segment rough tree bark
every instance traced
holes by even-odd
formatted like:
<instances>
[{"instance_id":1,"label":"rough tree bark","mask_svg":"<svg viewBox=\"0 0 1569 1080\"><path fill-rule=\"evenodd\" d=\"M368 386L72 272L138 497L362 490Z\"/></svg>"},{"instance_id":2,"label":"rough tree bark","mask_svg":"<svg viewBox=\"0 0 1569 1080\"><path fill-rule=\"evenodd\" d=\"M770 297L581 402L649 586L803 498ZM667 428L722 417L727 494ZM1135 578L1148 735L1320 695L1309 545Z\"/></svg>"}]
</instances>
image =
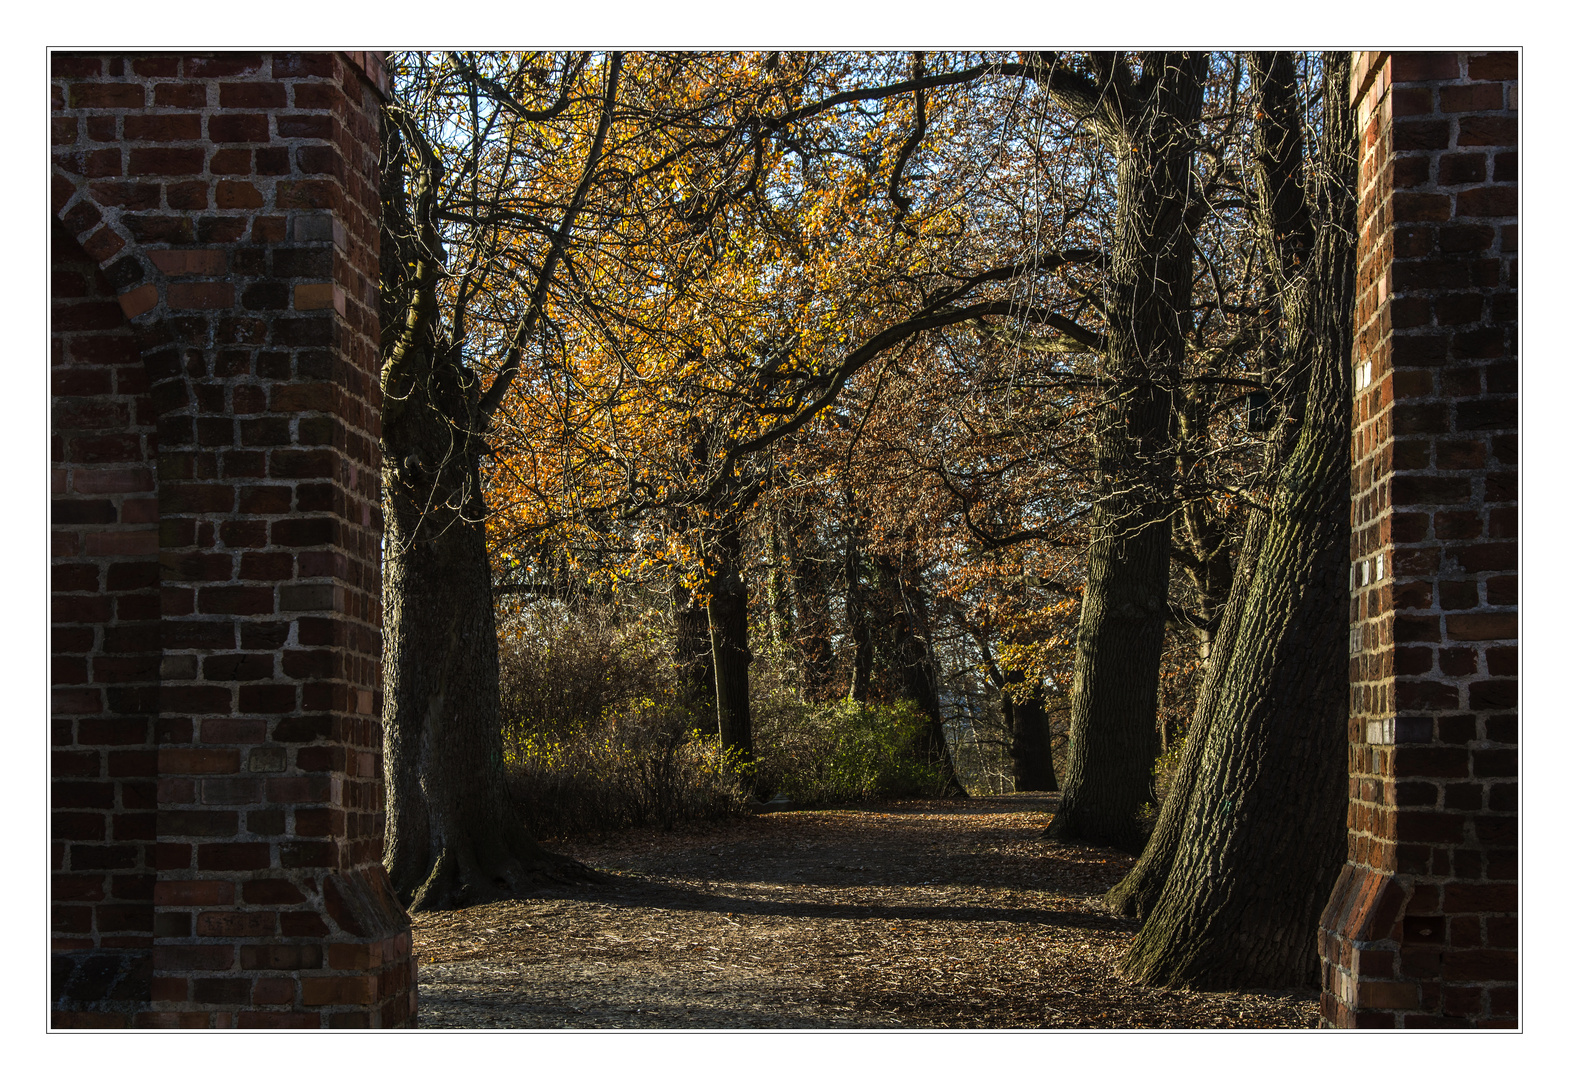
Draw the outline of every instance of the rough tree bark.
<instances>
[{"instance_id":1,"label":"rough tree bark","mask_svg":"<svg viewBox=\"0 0 1569 1080\"><path fill-rule=\"evenodd\" d=\"M438 341L428 309L435 283L433 235L422 236L424 251L408 258L416 234L403 233L383 242L384 322L395 330L396 363L389 364L382 415L384 473L383 668L387 813L385 861L394 890L411 911L464 906L527 888L542 875L559 876L571 866L541 849L514 820L503 768L497 655L490 567L484 536L485 511L478 467L483 445L470 423L478 397L473 375L451 354L455 346ZM406 268L411 262L424 271L424 280L410 280ZM384 141L396 153L401 139L394 128ZM402 202L402 189L383 193L394 206Z\"/></svg>"},{"instance_id":2,"label":"rough tree bark","mask_svg":"<svg viewBox=\"0 0 1569 1080\"><path fill-rule=\"evenodd\" d=\"M1258 82L1260 103L1255 145L1255 171L1259 196L1259 231L1270 239L1265 248L1279 320L1279 354L1266 359L1261 379L1272 387L1277 417L1265 439L1263 472L1276 477L1300 438L1309 387L1315 297L1302 276L1314 242L1314 228L1302 182L1303 134L1295 118L1294 71L1288 54L1271 54ZM1117 914L1144 919L1150 914L1163 889L1186 825L1189 802L1200 779L1204 752L1216 709L1225 698L1237 631L1245 608L1252 574L1269 525L1269 510L1258 506L1251 512L1221 622L1210 651L1204 680L1179 765L1153 833L1136 866L1107 894L1106 902ZM1288 275L1297 279L1297 287L1286 287Z\"/></svg>"},{"instance_id":3,"label":"rough tree bark","mask_svg":"<svg viewBox=\"0 0 1569 1080\"><path fill-rule=\"evenodd\" d=\"M1132 870L1105 897L1106 904L1115 914L1141 919L1147 918L1163 888L1182 835L1189 803L1200 776L1203 754L1220 688L1224 685L1244 604L1227 603L1208 658L1205 676L1183 746L1182 753L1154 829ZM1233 581L1236 596L1245 596L1267 522L1267 514L1257 510L1250 514Z\"/></svg>"},{"instance_id":4,"label":"rough tree bark","mask_svg":"<svg viewBox=\"0 0 1569 1080\"><path fill-rule=\"evenodd\" d=\"M1138 850L1143 841L1137 819L1141 807L1151 800L1151 769L1159 751L1157 712L1159 668L1166 624L1171 532L1171 461L1176 395L1190 319L1193 243L1189 218L1195 138L1208 62L1207 53L1150 53L1136 82L1120 58L1095 54L1096 83L1055 71L1049 84L1054 97L1079 110L1104 138L1117 162L1117 205L1105 297L1107 316L1106 376L1111 393L1100 415L1095 449L1097 482L1073 680L1069 762L1062 783L1061 805L1048 830L1052 837Z\"/></svg>"},{"instance_id":5,"label":"rough tree bark","mask_svg":"<svg viewBox=\"0 0 1569 1080\"><path fill-rule=\"evenodd\" d=\"M521 827L506 791L491 573L485 542L485 509L479 470L489 420L533 328L603 146L621 64L618 54L610 65L600 123L578 191L563 217L537 281L528 315L515 331L501 377L483 394L475 371L464 359L462 334L441 328L436 307L443 255L432 212L443 166L411 122L400 121L396 102L383 115L381 295L382 349L381 446L384 466L383 681L384 767L387 787L386 866L395 892L411 911L455 908L523 892L547 880L591 880L596 876L574 861L545 851Z\"/></svg>"},{"instance_id":6,"label":"rough tree bark","mask_svg":"<svg viewBox=\"0 0 1569 1080\"><path fill-rule=\"evenodd\" d=\"M384 419L383 444L402 452L401 460L389 455L385 498L384 621L384 710L387 795L387 844L384 858L397 896L413 911L461 907L525 890L541 880L583 876L572 862L546 852L526 834L514 817L503 766L495 627L476 454L434 410L411 407ZM431 389L448 400L466 392L457 381L433 373Z\"/></svg>"},{"instance_id":7,"label":"rough tree bark","mask_svg":"<svg viewBox=\"0 0 1569 1080\"><path fill-rule=\"evenodd\" d=\"M1138 981L1203 989L1301 986L1316 981L1315 927L1344 853L1344 697L1347 681L1345 568L1349 563L1349 371L1354 282L1356 146L1348 99L1349 55L1331 52L1324 57L1321 216L1308 257L1294 257L1288 215L1300 188L1301 119L1290 54L1254 55L1249 61L1260 87L1260 154L1266 220L1276 239L1282 297L1296 297L1282 307L1306 363L1308 386L1300 436L1280 473L1255 567L1247 584L1223 683L1218 686L1179 840L1163 887L1122 967Z\"/></svg>"}]
</instances>

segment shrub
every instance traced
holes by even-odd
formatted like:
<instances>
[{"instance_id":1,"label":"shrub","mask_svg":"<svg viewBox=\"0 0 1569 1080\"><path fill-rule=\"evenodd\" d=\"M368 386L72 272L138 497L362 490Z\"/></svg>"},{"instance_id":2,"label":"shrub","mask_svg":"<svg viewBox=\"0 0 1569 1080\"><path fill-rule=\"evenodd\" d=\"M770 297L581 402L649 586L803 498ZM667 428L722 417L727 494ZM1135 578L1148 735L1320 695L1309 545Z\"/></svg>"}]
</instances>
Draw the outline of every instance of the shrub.
<instances>
[{"instance_id":1,"label":"shrub","mask_svg":"<svg viewBox=\"0 0 1569 1080\"><path fill-rule=\"evenodd\" d=\"M665 644L656 621L619 618L609 606L542 601L501 613L499 640L502 714L507 743L507 763L512 796L523 820L536 838L551 841L600 837L619 830L640 827L670 828L683 821L713 819L743 811L745 802L733 760L720 752L717 736L698 735L696 717L675 706L660 663Z\"/></svg>"},{"instance_id":2,"label":"shrub","mask_svg":"<svg viewBox=\"0 0 1569 1080\"><path fill-rule=\"evenodd\" d=\"M675 704L668 662L668 629L655 620L621 620L611 608L543 601L498 613L502 712L507 742L506 759L513 800L534 837L548 841L595 838L634 827L671 828L684 822L716 819L746 811L742 765L720 748L717 736L700 732L702 719ZM939 793L940 771L919 757L926 717L911 703L863 706L850 702L802 703L786 666L764 662L754 667L753 696L756 789L765 795L783 794L801 806Z\"/></svg>"},{"instance_id":3,"label":"shrub","mask_svg":"<svg viewBox=\"0 0 1569 1080\"><path fill-rule=\"evenodd\" d=\"M598 727L583 725L567 730L517 724L510 729L507 761L514 802L534 837L550 841L600 837L620 830L642 827L672 828L682 822L716 819L744 812L745 798L734 758L720 749L717 737L693 731L692 717L683 710L644 700Z\"/></svg>"},{"instance_id":4,"label":"shrub","mask_svg":"<svg viewBox=\"0 0 1569 1080\"><path fill-rule=\"evenodd\" d=\"M660 644L656 630L644 621L619 619L610 606L537 601L510 611L498 611L498 649L502 716L511 724L563 734L581 728L594 729L635 702L667 697L657 673Z\"/></svg>"},{"instance_id":5,"label":"shrub","mask_svg":"<svg viewBox=\"0 0 1569 1080\"><path fill-rule=\"evenodd\" d=\"M799 805L822 805L887 797L933 795L941 791L940 770L921 759L918 745L928 719L911 702L862 706L849 700L815 705L776 696L758 701L754 709L754 742L757 750L758 786L761 792L783 794Z\"/></svg>"}]
</instances>

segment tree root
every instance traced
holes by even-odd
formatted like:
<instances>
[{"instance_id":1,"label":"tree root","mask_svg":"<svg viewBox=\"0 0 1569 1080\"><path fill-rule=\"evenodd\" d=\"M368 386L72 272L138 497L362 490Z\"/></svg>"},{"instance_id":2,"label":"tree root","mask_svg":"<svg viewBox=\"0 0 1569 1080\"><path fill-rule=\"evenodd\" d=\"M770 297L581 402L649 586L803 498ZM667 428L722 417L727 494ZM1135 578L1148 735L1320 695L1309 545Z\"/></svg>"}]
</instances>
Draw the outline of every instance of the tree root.
<instances>
[{"instance_id":1,"label":"tree root","mask_svg":"<svg viewBox=\"0 0 1569 1080\"><path fill-rule=\"evenodd\" d=\"M1167 859L1158 880L1154 880L1150 873L1141 872L1140 868L1144 863L1137 864L1121 881L1104 895L1103 902L1109 911L1118 916L1142 921L1148 918L1156 903L1164 883L1164 871L1170 867Z\"/></svg>"},{"instance_id":2,"label":"tree root","mask_svg":"<svg viewBox=\"0 0 1569 1080\"><path fill-rule=\"evenodd\" d=\"M509 854L499 859L481 861L472 854L458 854L450 847L444 847L437 856L429 874L405 902L410 913L461 909L500 900L521 898L557 887L603 886L614 880L569 857L539 850L523 857Z\"/></svg>"}]
</instances>

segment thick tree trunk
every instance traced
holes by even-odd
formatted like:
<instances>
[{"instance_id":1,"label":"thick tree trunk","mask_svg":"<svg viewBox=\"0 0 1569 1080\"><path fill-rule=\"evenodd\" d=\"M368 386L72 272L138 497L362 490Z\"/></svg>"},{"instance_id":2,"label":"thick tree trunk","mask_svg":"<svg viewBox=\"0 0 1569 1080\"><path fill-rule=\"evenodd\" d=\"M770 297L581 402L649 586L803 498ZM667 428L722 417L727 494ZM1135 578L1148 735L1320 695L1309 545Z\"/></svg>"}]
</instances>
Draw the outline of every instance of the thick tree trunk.
<instances>
[{"instance_id":1,"label":"thick tree trunk","mask_svg":"<svg viewBox=\"0 0 1569 1080\"><path fill-rule=\"evenodd\" d=\"M743 764L750 765L754 758L749 693L749 667L752 657L748 639L748 589L741 573L742 546L739 520L731 518L724 523L705 551L704 557L709 575L708 611L715 682L715 701L721 745L737 752Z\"/></svg>"},{"instance_id":2,"label":"thick tree trunk","mask_svg":"<svg viewBox=\"0 0 1569 1080\"><path fill-rule=\"evenodd\" d=\"M1294 66L1289 53L1272 54L1255 69L1261 104L1255 151L1257 181L1262 200L1262 229L1271 239L1266 246L1280 318L1280 357L1262 373L1263 380L1272 387L1278 417L1266 439L1264 472L1274 477L1293 451L1301 434L1313 364L1315 294L1305 287L1283 288L1287 277L1300 277L1313 245L1313 227L1302 186L1303 139L1297 109ZM1225 698L1238 629L1246 606L1252 574L1269 526L1270 514L1257 508L1250 515L1236 571L1177 772L1150 840L1134 869L1106 895L1107 906L1119 914L1144 919L1151 913L1164 887L1187 824L1189 803L1199 782L1215 710Z\"/></svg>"},{"instance_id":3,"label":"thick tree trunk","mask_svg":"<svg viewBox=\"0 0 1569 1080\"><path fill-rule=\"evenodd\" d=\"M1152 799L1151 770L1160 748L1157 722L1158 680L1167 614L1175 406L1191 306L1193 242L1186 216L1192 200L1192 157L1208 57L1202 54L1155 54L1146 58L1151 86L1127 102L1115 116L1118 199L1107 288L1107 372L1111 393L1101 412L1096 447L1097 485L1072 689L1070 752L1059 809L1048 831L1055 838L1139 849L1143 840L1137 820L1141 807Z\"/></svg>"},{"instance_id":4,"label":"thick tree trunk","mask_svg":"<svg viewBox=\"0 0 1569 1080\"><path fill-rule=\"evenodd\" d=\"M1122 966L1132 979L1164 985L1208 989L1300 986L1317 981L1315 925L1343 857L1346 798L1344 783L1344 713L1349 664L1344 642L1349 609L1343 574L1349 562L1349 369L1355 249L1355 138L1347 101L1349 56L1338 52L1325 57L1323 164L1327 207L1307 274L1292 275L1308 300L1300 306L1310 364L1306 412L1300 436L1278 479L1267 530L1245 596L1225 680L1219 688L1181 835L1164 887ZM1289 85L1271 57L1261 81ZM1287 107L1264 98L1266 114Z\"/></svg>"},{"instance_id":5,"label":"thick tree trunk","mask_svg":"<svg viewBox=\"0 0 1569 1080\"><path fill-rule=\"evenodd\" d=\"M1157 718L1159 665L1164 641L1169 531L1165 522L1145 522L1145 529L1131 536L1118 536L1118 525L1102 523L1101 536L1090 548L1073 682L1069 740L1070 756L1062 786L1061 806L1048 831L1055 838L1139 850L1143 840L1137 821L1141 808L1152 800L1152 767L1160 751Z\"/></svg>"},{"instance_id":6,"label":"thick tree trunk","mask_svg":"<svg viewBox=\"0 0 1569 1080\"><path fill-rule=\"evenodd\" d=\"M1222 694L1208 732L1181 839L1167 880L1123 967L1128 975L1146 981L1208 989L1304 985L1317 971L1313 929L1344 850L1343 713L1347 669L1343 635L1348 613L1343 571L1349 560L1347 440L1309 427L1287 472L1248 596Z\"/></svg>"},{"instance_id":7,"label":"thick tree trunk","mask_svg":"<svg viewBox=\"0 0 1569 1080\"><path fill-rule=\"evenodd\" d=\"M1133 868L1105 897L1106 904L1114 913L1143 920L1152 909L1163 888L1180 841L1191 798L1199 779L1204 750L1220 688L1224 685L1244 605L1240 600L1226 605L1219 630L1215 636L1194 714L1190 720L1180 760L1153 832ZM1250 516L1233 581L1238 598L1246 595L1251 573L1266 528L1267 514L1256 509Z\"/></svg>"},{"instance_id":8,"label":"thick tree trunk","mask_svg":"<svg viewBox=\"0 0 1569 1080\"><path fill-rule=\"evenodd\" d=\"M381 322L383 330L381 439L384 513L383 730L387 808L385 865L396 894L413 911L460 907L525 891L545 880L590 879L592 874L574 861L545 852L521 827L508 796L500 718L496 631L478 463L484 444L476 432L477 386L458 349L438 340L434 313L440 244L430 220L440 163L422 146L408 147L398 125L384 122ZM402 165L413 162L410 191L402 183Z\"/></svg>"},{"instance_id":9,"label":"thick tree trunk","mask_svg":"<svg viewBox=\"0 0 1569 1080\"><path fill-rule=\"evenodd\" d=\"M542 850L517 822L507 791L500 721L495 629L482 519L434 513L395 484L386 505L385 605L383 658L387 844L384 860L395 892L411 911L457 908L523 892L545 881L585 877L575 863ZM387 441L389 451L402 442L395 432Z\"/></svg>"}]
</instances>

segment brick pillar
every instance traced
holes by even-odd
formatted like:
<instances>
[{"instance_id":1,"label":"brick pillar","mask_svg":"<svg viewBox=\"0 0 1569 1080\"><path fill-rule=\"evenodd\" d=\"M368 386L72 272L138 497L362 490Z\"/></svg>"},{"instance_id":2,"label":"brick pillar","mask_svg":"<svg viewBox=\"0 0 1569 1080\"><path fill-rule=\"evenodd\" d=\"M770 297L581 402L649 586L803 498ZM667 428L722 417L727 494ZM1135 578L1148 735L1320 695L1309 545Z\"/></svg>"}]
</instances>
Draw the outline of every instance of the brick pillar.
<instances>
[{"instance_id":1,"label":"brick pillar","mask_svg":"<svg viewBox=\"0 0 1569 1080\"><path fill-rule=\"evenodd\" d=\"M1512 53L1359 53L1352 88L1362 137L1354 390L1352 593L1348 859L1320 923L1323 1023L1343 1027L1513 1027L1517 1025L1516 882L1516 647L1517 541L1516 162L1517 56Z\"/></svg>"},{"instance_id":2,"label":"brick pillar","mask_svg":"<svg viewBox=\"0 0 1569 1080\"><path fill-rule=\"evenodd\" d=\"M54 56L54 208L61 234L55 256L55 812L55 1025L382 1027L413 1022L413 974L407 921L382 872L379 694L380 544L377 347L377 108L386 83L376 54L226 54Z\"/></svg>"},{"instance_id":3,"label":"brick pillar","mask_svg":"<svg viewBox=\"0 0 1569 1080\"><path fill-rule=\"evenodd\" d=\"M52 237L52 739L52 922L56 998L90 999L123 1014L145 1001L150 987L157 799L156 749L153 739L160 646L155 420L138 343L101 271L58 223Z\"/></svg>"}]
</instances>

